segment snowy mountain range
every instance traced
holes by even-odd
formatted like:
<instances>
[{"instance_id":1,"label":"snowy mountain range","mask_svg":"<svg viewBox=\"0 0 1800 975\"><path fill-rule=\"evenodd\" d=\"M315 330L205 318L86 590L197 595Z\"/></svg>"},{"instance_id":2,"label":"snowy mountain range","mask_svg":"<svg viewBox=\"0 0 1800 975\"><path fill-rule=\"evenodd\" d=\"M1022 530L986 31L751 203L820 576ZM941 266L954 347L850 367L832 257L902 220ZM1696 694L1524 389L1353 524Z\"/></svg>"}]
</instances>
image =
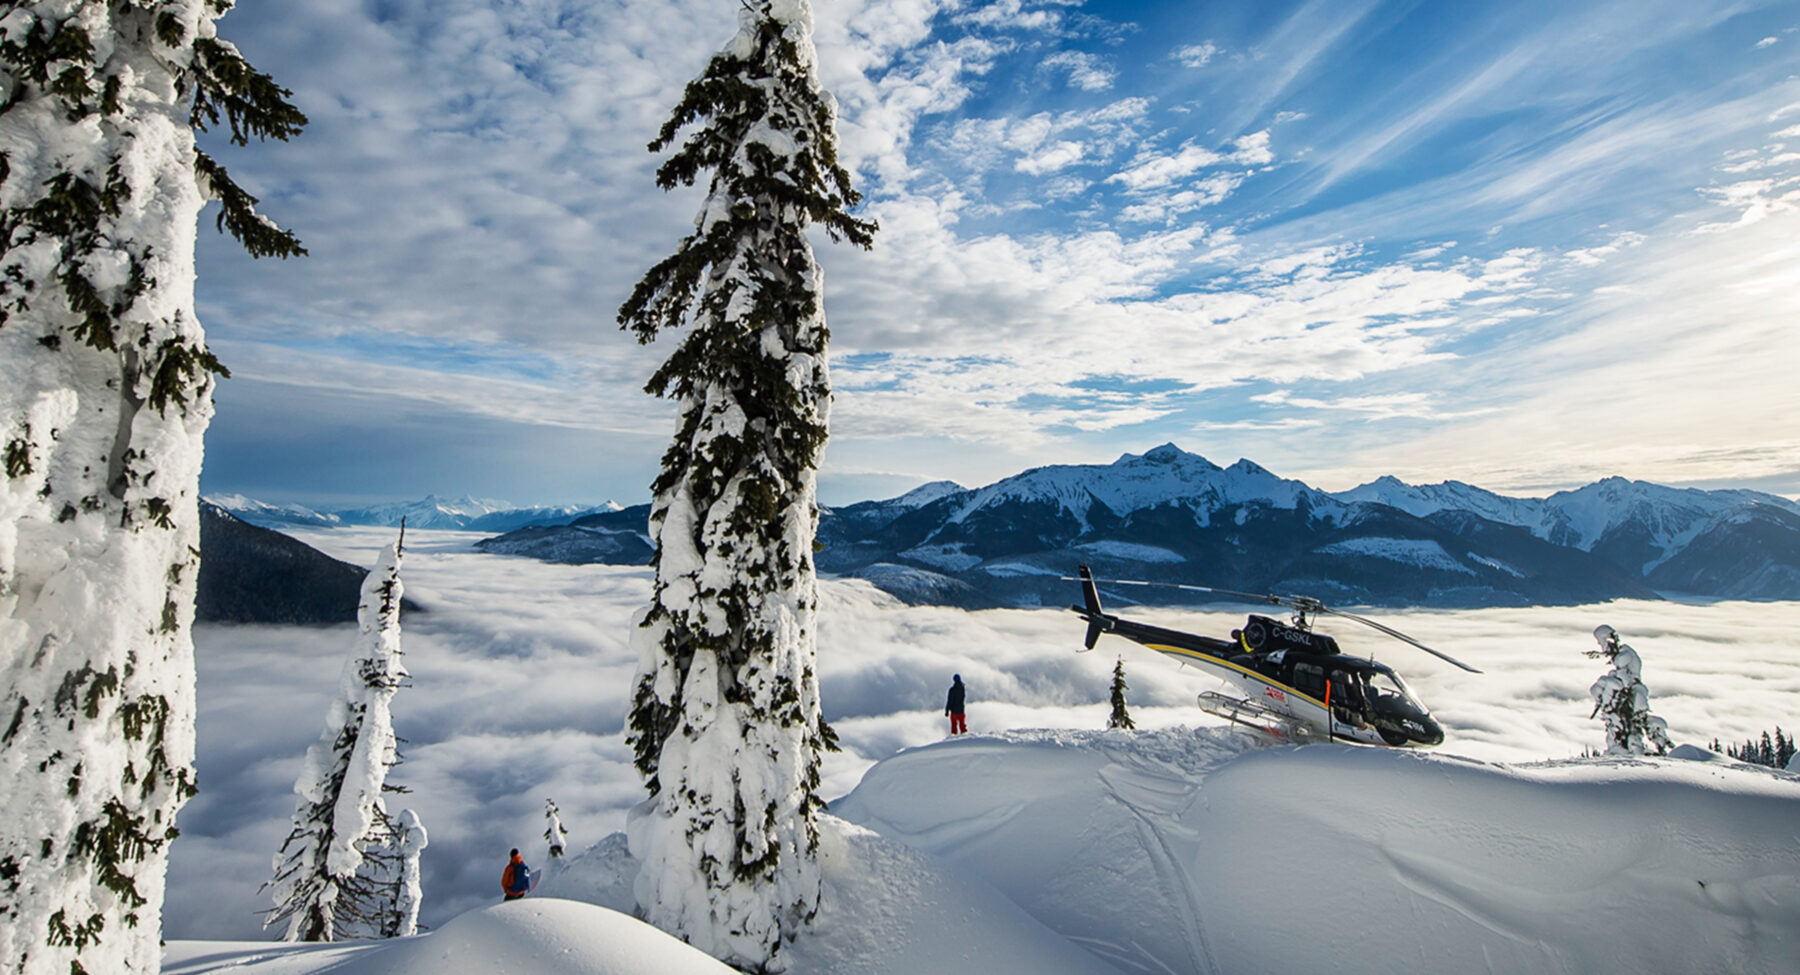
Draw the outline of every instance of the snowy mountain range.
<instances>
[{"instance_id":1,"label":"snowy mountain range","mask_svg":"<svg viewBox=\"0 0 1800 975\"><path fill-rule=\"evenodd\" d=\"M1168 443L1142 454L1126 454L1110 465L1046 465L974 490L936 481L900 497L827 509L820 523L820 570L860 577L910 602L969 606L1067 604L1072 588L1064 578L1085 561L1099 576L1260 592L1296 592L1344 603L1457 607L1577 603L1618 598L1656 598L1658 591L1741 599L1800 599L1800 503L1755 491L1679 489L1614 477L1544 498L1513 498L1458 482L1414 486L1387 476L1346 491L1326 493L1242 459L1226 468ZM644 506L577 518L568 527L491 540L484 549L562 561L631 562L648 549ZM1192 602L1192 592L1134 586L1127 595L1146 602ZM628 533L644 543L630 554L613 542L596 543L593 532Z\"/></svg>"},{"instance_id":2,"label":"snowy mountain range","mask_svg":"<svg viewBox=\"0 0 1800 975\"><path fill-rule=\"evenodd\" d=\"M1495 522L1520 526L1553 543L1598 553L1620 566L1635 567L1653 580L1659 569L1690 548L1696 540L1735 525L1771 521L1779 525L1800 512L1800 504L1781 497L1751 491L1680 489L1613 477L1542 499L1508 498L1456 481L1421 486L1407 485L1389 476L1333 496L1343 501L1381 503L1423 518L1444 510L1470 512ZM1683 581L1678 573L1670 582Z\"/></svg>"},{"instance_id":3,"label":"snowy mountain range","mask_svg":"<svg viewBox=\"0 0 1800 975\"><path fill-rule=\"evenodd\" d=\"M1387 476L1344 492L1327 493L1275 475L1245 459L1224 468L1169 443L1141 455L1126 454L1112 464L1042 467L976 490L951 493L870 531L866 515L831 522L820 567L862 575L882 563L954 577L1010 605L1067 602L1066 584L1046 585L1082 560L1104 575L1256 591L1302 592L1344 602L1460 606L1577 602L1667 591L1746 599L1800 599L1800 504L1758 492L1678 489L1614 478L1540 499L1507 497L1459 482L1415 486Z\"/></svg>"},{"instance_id":4,"label":"snowy mountain range","mask_svg":"<svg viewBox=\"0 0 1800 975\"><path fill-rule=\"evenodd\" d=\"M565 524L581 516L620 509L611 501L595 506L567 505L519 507L503 501L473 498L443 499L431 494L417 501L387 503L362 507L323 511L296 504L273 504L236 494L207 496L205 500L249 523L266 527L289 525L324 527L343 525L399 527L403 518L409 528L505 532L529 525Z\"/></svg>"}]
</instances>

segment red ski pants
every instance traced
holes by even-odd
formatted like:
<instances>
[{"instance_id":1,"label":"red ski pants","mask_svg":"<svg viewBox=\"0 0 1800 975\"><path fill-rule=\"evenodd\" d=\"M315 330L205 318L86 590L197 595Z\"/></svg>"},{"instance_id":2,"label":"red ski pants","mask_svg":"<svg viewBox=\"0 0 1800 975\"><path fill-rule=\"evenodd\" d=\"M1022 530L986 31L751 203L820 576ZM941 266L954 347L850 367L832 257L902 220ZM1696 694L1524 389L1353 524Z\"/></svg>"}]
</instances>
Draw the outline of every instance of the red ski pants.
<instances>
[{"instance_id":1,"label":"red ski pants","mask_svg":"<svg viewBox=\"0 0 1800 975\"><path fill-rule=\"evenodd\" d=\"M968 732L967 731L966 715L962 713L954 713L950 715L950 733L954 735Z\"/></svg>"}]
</instances>

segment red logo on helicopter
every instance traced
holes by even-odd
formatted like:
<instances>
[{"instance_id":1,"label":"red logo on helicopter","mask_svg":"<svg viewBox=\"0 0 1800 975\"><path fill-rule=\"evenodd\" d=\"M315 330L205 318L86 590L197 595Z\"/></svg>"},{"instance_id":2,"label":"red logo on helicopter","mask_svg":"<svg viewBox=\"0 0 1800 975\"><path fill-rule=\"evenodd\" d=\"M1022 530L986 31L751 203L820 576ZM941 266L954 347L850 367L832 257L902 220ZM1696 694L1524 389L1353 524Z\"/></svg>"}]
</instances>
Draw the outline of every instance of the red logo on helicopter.
<instances>
[{"instance_id":1,"label":"red logo on helicopter","mask_svg":"<svg viewBox=\"0 0 1800 975\"><path fill-rule=\"evenodd\" d=\"M1265 687L1265 696L1279 702L1285 702L1285 693L1279 689L1274 687Z\"/></svg>"}]
</instances>

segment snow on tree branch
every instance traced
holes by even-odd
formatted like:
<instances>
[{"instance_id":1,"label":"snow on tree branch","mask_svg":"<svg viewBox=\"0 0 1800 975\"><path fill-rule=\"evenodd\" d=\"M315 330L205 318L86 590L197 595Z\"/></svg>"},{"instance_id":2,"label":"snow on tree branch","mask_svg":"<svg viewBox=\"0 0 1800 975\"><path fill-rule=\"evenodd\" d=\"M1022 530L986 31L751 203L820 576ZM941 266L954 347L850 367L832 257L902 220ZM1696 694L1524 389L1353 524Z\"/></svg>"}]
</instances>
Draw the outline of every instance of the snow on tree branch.
<instances>
[{"instance_id":1,"label":"snow on tree branch","mask_svg":"<svg viewBox=\"0 0 1800 975\"><path fill-rule=\"evenodd\" d=\"M1606 733L1606 755L1644 755L1649 748L1659 755L1665 754L1673 747L1664 720L1651 714L1649 707L1649 689L1641 680L1642 664L1639 656L1610 626L1602 625L1595 629L1594 637L1599 646L1597 650L1585 652L1587 656L1606 659L1613 668L1593 684L1589 691L1594 703L1593 716L1601 717Z\"/></svg>"},{"instance_id":2,"label":"snow on tree branch","mask_svg":"<svg viewBox=\"0 0 1800 975\"><path fill-rule=\"evenodd\" d=\"M545 815L546 819L546 826L544 837L547 843L549 861L553 869L565 854L568 838L568 831L561 822L558 808L553 800L547 798Z\"/></svg>"}]
</instances>

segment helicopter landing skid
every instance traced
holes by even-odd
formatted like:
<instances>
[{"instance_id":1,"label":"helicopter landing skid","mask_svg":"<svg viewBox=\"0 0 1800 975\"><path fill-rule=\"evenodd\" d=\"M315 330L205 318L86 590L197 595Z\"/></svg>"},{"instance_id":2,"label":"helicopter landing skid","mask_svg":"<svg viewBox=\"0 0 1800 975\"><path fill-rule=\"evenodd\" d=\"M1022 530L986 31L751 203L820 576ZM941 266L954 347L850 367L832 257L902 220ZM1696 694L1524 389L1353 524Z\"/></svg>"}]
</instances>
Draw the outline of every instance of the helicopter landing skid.
<instances>
[{"instance_id":1,"label":"helicopter landing skid","mask_svg":"<svg viewBox=\"0 0 1800 975\"><path fill-rule=\"evenodd\" d=\"M1234 697L1214 691L1205 691L1198 694L1198 703L1202 710L1282 742L1298 743L1317 740L1320 736L1309 724L1248 699Z\"/></svg>"}]
</instances>

